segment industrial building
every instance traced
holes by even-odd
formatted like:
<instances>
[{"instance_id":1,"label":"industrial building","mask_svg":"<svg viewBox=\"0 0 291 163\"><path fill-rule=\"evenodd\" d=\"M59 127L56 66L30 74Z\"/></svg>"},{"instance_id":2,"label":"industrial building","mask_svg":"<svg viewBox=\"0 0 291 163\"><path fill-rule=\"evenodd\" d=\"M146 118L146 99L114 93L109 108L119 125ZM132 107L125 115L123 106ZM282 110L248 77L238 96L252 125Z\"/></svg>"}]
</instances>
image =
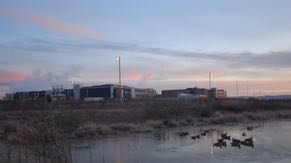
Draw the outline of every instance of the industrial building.
<instances>
[{"instance_id":1,"label":"industrial building","mask_svg":"<svg viewBox=\"0 0 291 163\"><path fill-rule=\"evenodd\" d=\"M210 91L210 97L216 98L219 99L223 99L227 97L227 92L225 90L221 89L212 88Z\"/></svg>"},{"instance_id":2,"label":"industrial building","mask_svg":"<svg viewBox=\"0 0 291 163\"><path fill-rule=\"evenodd\" d=\"M162 95L163 97L174 98L178 97L181 94L185 95L186 94L195 96L197 98L213 98L222 99L227 97L227 92L225 90L213 88L209 90L210 89L200 88L195 87L193 88L180 89L172 90L162 90Z\"/></svg>"},{"instance_id":3,"label":"industrial building","mask_svg":"<svg viewBox=\"0 0 291 163\"><path fill-rule=\"evenodd\" d=\"M80 99L84 100L88 98L102 98L105 100L120 99L124 99L143 98L148 98L153 97L156 95L156 91L154 89L150 88L145 88L147 89L141 88L136 88L123 85L108 84L106 85L89 86L80 88ZM78 90L75 89L78 87L74 87L74 97L77 93L78 95ZM75 101L79 99L75 97Z\"/></svg>"},{"instance_id":4,"label":"industrial building","mask_svg":"<svg viewBox=\"0 0 291 163\"><path fill-rule=\"evenodd\" d=\"M87 101L110 100L118 99L122 99L127 100L125 99L142 98L150 98L155 96L156 92L154 89L150 88L145 89L141 88L136 88L123 85L110 84L102 85L88 86L82 87L78 84L74 84L73 89L65 89L61 86L54 86L52 90L35 91L25 92L18 92L11 94L6 94L5 100L16 100L20 101L27 100L45 100L48 94L52 95L53 100L73 100L80 101L78 100Z\"/></svg>"}]
</instances>

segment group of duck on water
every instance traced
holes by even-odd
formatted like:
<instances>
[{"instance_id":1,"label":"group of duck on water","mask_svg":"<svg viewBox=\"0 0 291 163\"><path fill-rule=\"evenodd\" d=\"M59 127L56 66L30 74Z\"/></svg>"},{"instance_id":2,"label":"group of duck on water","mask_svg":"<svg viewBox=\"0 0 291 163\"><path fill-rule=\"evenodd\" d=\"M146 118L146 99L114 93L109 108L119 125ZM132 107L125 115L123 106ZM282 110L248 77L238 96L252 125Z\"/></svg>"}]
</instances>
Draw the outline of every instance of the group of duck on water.
<instances>
[{"instance_id":1,"label":"group of duck on water","mask_svg":"<svg viewBox=\"0 0 291 163\"><path fill-rule=\"evenodd\" d=\"M245 138L242 140L233 138L225 132L220 135L221 138L217 139L217 142L212 144L214 145L213 146L222 148L223 147L227 148L227 141L231 141L231 146L232 146L236 147L241 148L241 145L252 147L254 147L254 144L253 137L246 138L247 136L246 132L243 132L241 136ZM215 129L213 129L203 130L200 134L192 136L191 135L191 139L195 140L207 135L209 133L215 131ZM176 134L181 137L187 136L190 134L187 132L179 132ZM247 127L246 130L248 130L248 131L253 129L253 127Z\"/></svg>"},{"instance_id":2,"label":"group of duck on water","mask_svg":"<svg viewBox=\"0 0 291 163\"><path fill-rule=\"evenodd\" d=\"M241 145L252 147L254 147L253 137L252 139L252 137L246 138L243 140L232 138L228 135L226 134L228 133L222 133L220 139L217 139L217 142L212 144L214 145L214 146L222 148L223 147L227 148L227 144L226 140L231 140L231 146L235 146L236 147L241 148ZM244 131L242 134L243 137L246 137L246 133Z\"/></svg>"}]
</instances>

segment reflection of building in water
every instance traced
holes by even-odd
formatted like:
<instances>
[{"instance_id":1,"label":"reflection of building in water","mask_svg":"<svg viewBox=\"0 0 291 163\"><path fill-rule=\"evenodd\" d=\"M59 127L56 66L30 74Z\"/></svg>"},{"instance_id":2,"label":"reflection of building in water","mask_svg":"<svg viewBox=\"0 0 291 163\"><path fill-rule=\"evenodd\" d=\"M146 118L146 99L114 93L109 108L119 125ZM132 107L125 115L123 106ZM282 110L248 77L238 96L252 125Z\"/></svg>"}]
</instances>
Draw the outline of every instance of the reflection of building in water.
<instances>
[{"instance_id":1,"label":"reflection of building in water","mask_svg":"<svg viewBox=\"0 0 291 163\"><path fill-rule=\"evenodd\" d=\"M215 146L211 145L210 152L211 155L214 155L214 147Z\"/></svg>"},{"instance_id":2,"label":"reflection of building in water","mask_svg":"<svg viewBox=\"0 0 291 163\"><path fill-rule=\"evenodd\" d=\"M115 150L115 154L114 152L115 156L114 155L115 159L114 157L114 163L124 163L124 161L123 154L124 156L123 147L123 141L121 140L117 142L118 143L114 145L116 145Z\"/></svg>"}]
</instances>

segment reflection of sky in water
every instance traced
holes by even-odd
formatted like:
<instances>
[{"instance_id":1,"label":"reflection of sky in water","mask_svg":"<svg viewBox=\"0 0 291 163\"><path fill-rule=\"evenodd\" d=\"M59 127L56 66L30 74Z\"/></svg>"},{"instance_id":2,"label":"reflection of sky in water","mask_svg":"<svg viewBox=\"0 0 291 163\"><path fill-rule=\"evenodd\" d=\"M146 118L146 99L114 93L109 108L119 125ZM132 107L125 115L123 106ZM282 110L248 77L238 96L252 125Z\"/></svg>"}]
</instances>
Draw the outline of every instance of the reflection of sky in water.
<instances>
[{"instance_id":1,"label":"reflection of sky in water","mask_svg":"<svg viewBox=\"0 0 291 163\"><path fill-rule=\"evenodd\" d=\"M74 163L90 163L90 149L91 153L92 162L133 163L156 163L165 162L170 163L215 162L266 162L291 163L291 142L290 138L291 132L291 121L286 121L282 122L270 122L263 124L263 127L258 127L251 131L245 130L247 134L247 137L253 137L255 148L244 146L240 148L230 146L230 141L227 141L227 148L212 147L213 143L217 142L217 138L220 138L220 134L226 131L232 138L243 139L242 133L245 126L215 126L218 130L210 133L198 140L192 140L190 137L201 133L201 129L210 129L206 127L193 129L189 127L169 130L163 130L156 133L140 134L128 136L103 138L98 140L82 141L74 142L73 148L74 146L73 157ZM189 132L189 136L183 138L175 134L179 131L185 131Z\"/></svg>"}]
</instances>

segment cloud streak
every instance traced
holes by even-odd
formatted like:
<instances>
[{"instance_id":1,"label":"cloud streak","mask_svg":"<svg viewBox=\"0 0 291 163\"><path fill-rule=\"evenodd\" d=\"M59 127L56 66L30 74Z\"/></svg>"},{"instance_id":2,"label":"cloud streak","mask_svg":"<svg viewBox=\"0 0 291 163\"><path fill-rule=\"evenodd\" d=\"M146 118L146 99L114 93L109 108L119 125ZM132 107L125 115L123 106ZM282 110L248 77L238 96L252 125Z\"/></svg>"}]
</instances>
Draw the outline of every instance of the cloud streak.
<instances>
[{"instance_id":1,"label":"cloud streak","mask_svg":"<svg viewBox=\"0 0 291 163\"><path fill-rule=\"evenodd\" d=\"M289 61L291 60L291 51L282 51L261 53L243 52L239 53L223 52L210 52L212 53L190 51L182 50L176 50L164 48L153 47L149 47L131 43L102 41L98 41L90 40L83 41L57 42L49 41L38 39L31 39L31 46L19 47L19 49L24 50L24 49L29 50L42 52L45 51L58 52L64 52L66 51L71 53L73 52L85 50L101 50L120 51L132 53L134 55L139 55L139 53L148 54L156 56L183 58L197 60L195 59L209 60L223 62L230 67L244 67L279 68L291 68ZM15 44L11 48L15 48Z\"/></svg>"},{"instance_id":2,"label":"cloud streak","mask_svg":"<svg viewBox=\"0 0 291 163\"><path fill-rule=\"evenodd\" d=\"M225 53L219 52L214 52L210 53L202 52L198 52L182 50L177 50L162 48L151 47L141 46L136 44L118 43L110 42L112 43L104 42L98 44L82 43L76 46L85 49L91 48L92 49L98 49L118 51L133 52L151 54L153 55L174 57L190 59L196 59L211 60L215 61L224 62L231 67L236 66L257 67L268 68L272 67L277 68L291 68L290 62L291 58L291 51L285 51L271 52L261 53L243 52L239 53L223 52Z\"/></svg>"},{"instance_id":3,"label":"cloud streak","mask_svg":"<svg viewBox=\"0 0 291 163\"><path fill-rule=\"evenodd\" d=\"M8 9L1 7L0 8L0 16L6 17L14 20L34 25L42 28L61 33L71 36L85 38L95 39L99 40L100 39L104 39L104 37L102 34L74 25L50 16L42 16L38 14L34 13L35 14L29 14L26 12L19 10Z\"/></svg>"}]
</instances>

